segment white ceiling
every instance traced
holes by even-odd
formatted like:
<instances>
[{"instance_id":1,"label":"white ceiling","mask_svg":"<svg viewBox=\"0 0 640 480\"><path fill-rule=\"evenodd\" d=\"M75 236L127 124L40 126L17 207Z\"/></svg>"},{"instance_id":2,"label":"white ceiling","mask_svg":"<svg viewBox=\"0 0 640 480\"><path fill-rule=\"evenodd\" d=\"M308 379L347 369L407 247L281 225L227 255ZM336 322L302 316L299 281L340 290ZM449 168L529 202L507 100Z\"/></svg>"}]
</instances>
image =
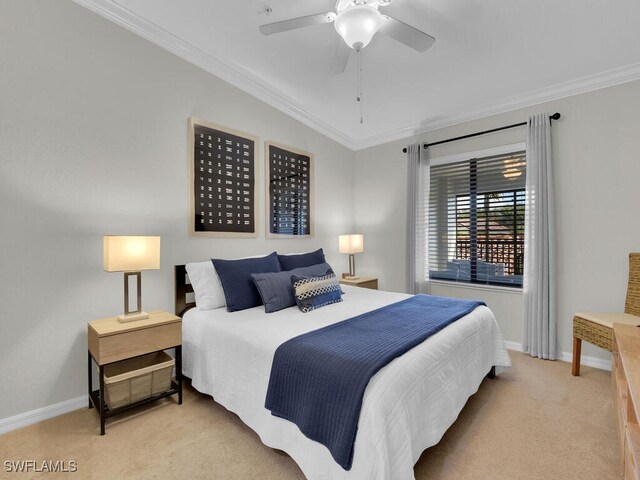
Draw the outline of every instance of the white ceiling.
<instances>
[{"instance_id":1,"label":"white ceiling","mask_svg":"<svg viewBox=\"0 0 640 480\"><path fill-rule=\"evenodd\" d=\"M380 10L436 37L436 44L423 54L380 34L363 50L364 88L364 125L359 124L355 55L351 56L345 72L334 77L328 73L339 37L331 23L267 36L260 35L258 25L295 17L334 10L335 0L74 0L301 120L305 123L354 150L479 117L640 78L640 1L634 0L397 0ZM268 17L264 12L265 4L273 9Z\"/></svg>"}]
</instances>

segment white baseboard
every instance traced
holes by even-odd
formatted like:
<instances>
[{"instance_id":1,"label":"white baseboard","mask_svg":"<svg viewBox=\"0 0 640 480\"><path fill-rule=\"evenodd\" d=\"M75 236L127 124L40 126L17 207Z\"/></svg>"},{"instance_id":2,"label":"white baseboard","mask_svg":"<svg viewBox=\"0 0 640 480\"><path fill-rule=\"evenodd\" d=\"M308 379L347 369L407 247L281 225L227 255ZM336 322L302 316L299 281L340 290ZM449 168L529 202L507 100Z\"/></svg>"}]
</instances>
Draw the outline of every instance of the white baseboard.
<instances>
[{"instance_id":1,"label":"white baseboard","mask_svg":"<svg viewBox=\"0 0 640 480\"><path fill-rule=\"evenodd\" d=\"M612 361L595 357L581 355L581 365L595 368L608 371L611 371L611 362ZM506 345L508 349L517 351L522 352L523 350L522 344L520 343L505 341ZM558 360L571 363L572 361L572 353L568 352L561 352Z\"/></svg>"},{"instance_id":2,"label":"white baseboard","mask_svg":"<svg viewBox=\"0 0 640 480\"><path fill-rule=\"evenodd\" d=\"M47 419L79 409L88 407L88 397L85 395L53 405L37 409L4 419L0 419L0 434L6 433ZM599 358L582 355L581 360L581 364L587 366L604 370L611 371L611 361ZM522 352L522 344L514 342L505 341L507 348L511 350ZM571 362L572 358L572 354L567 352L561 352L560 361Z\"/></svg>"},{"instance_id":3,"label":"white baseboard","mask_svg":"<svg viewBox=\"0 0 640 480\"><path fill-rule=\"evenodd\" d=\"M0 419L0 434L5 433L67 413L79 409L88 407L88 396L84 395L76 398L16 415L5 419Z\"/></svg>"}]
</instances>

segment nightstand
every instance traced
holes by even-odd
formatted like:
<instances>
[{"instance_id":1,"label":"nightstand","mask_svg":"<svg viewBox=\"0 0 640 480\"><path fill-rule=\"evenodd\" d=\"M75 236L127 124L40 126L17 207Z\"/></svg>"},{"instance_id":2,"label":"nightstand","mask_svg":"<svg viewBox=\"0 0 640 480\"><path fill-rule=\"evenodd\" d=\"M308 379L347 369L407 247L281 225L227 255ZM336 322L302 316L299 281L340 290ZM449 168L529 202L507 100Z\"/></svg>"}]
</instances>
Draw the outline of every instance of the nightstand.
<instances>
[{"instance_id":1,"label":"nightstand","mask_svg":"<svg viewBox=\"0 0 640 480\"><path fill-rule=\"evenodd\" d=\"M105 435L105 421L108 417L137 406L178 393L178 403L182 404L181 318L165 311L159 310L148 313L150 318L126 323L119 323L116 316L88 322L88 376L89 408L96 407L100 413L101 435ZM107 407L105 400L105 366L121 361L139 358L144 355L162 351L171 348L175 349L175 379L171 379L169 389L146 398L111 409ZM93 360L99 368L100 383L99 390L93 390Z\"/></svg>"},{"instance_id":2,"label":"nightstand","mask_svg":"<svg viewBox=\"0 0 640 480\"><path fill-rule=\"evenodd\" d=\"M361 276L354 279L340 278L340 284L348 285L365 288L373 289L378 290L378 277L367 277Z\"/></svg>"}]
</instances>

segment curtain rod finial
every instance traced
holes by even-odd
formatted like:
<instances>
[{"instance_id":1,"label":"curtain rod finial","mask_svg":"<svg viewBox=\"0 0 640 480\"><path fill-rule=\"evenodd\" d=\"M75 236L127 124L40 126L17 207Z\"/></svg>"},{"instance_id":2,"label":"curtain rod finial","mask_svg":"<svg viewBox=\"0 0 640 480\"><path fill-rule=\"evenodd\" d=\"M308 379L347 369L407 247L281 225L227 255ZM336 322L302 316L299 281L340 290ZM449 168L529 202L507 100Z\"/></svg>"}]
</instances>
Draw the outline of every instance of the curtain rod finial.
<instances>
[{"instance_id":1,"label":"curtain rod finial","mask_svg":"<svg viewBox=\"0 0 640 480\"><path fill-rule=\"evenodd\" d=\"M549 117L553 120L557 120L561 118L561 114L558 112L557 112L550 116L552 117Z\"/></svg>"},{"instance_id":2,"label":"curtain rod finial","mask_svg":"<svg viewBox=\"0 0 640 480\"><path fill-rule=\"evenodd\" d=\"M403 150L403 153L405 153L407 152L407 148L405 148L407 147L403 148L402 152Z\"/></svg>"}]
</instances>

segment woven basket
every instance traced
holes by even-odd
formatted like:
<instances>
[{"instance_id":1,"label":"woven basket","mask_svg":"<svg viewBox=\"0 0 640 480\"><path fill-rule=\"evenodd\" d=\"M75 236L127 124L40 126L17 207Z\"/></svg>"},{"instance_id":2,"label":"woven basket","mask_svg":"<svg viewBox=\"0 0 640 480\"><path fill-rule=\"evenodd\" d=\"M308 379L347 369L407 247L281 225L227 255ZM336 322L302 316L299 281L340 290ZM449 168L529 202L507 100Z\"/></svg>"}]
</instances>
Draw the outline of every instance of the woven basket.
<instances>
[{"instance_id":1,"label":"woven basket","mask_svg":"<svg viewBox=\"0 0 640 480\"><path fill-rule=\"evenodd\" d=\"M157 395L170 389L171 385L172 371L176 361L165 352L157 352L141 356L106 365L104 371L105 395L105 401L109 409L113 409Z\"/></svg>"}]
</instances>

